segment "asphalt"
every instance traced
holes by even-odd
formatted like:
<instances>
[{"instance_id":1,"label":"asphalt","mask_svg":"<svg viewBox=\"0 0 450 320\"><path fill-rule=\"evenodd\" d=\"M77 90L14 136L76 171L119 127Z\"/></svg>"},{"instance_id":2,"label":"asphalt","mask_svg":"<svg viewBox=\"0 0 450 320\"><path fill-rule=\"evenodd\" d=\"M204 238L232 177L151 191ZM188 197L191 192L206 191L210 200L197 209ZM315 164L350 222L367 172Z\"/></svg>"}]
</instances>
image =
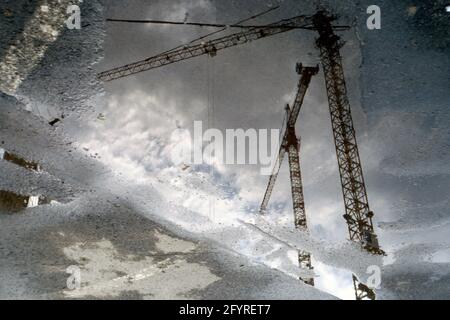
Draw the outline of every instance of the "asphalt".
<instances>
[{"instance_id":1,"label":"asphalt","mask_svg":"<svg viewBox=\"0 0 450 320\"><path fill-rule=\"evenodd\" d=\"M255 263L216 244L180 236L117 202L105 201L101 210L91 205L89 198L65 205L43 206L13 214L0 213L0 299L329 299L334 297L307 286L296 279L277 271Z\"/></svg>"}]
</instances>

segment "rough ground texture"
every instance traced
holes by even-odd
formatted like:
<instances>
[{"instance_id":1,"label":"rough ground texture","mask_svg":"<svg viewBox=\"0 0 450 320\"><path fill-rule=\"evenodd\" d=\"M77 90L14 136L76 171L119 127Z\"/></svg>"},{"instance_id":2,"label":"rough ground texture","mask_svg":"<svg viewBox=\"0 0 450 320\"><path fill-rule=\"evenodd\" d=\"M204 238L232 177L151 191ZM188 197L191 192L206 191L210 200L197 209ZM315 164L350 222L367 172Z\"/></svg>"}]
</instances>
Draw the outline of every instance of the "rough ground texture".
<instances>
[{"instance_id":1,"label":"rough ground texture","mask_svg":"<svg viewBox=\"0 0 450 320\"><path fill-rule=\"evenodd\" d=\"M204 241L181 237L138 213L126 200L115 197L108 199L103 195L103 200L84 198L78 200L70 206L56 205L52 208L32 209L21 215L1 215L1 236L0 299L14 299L19 298L36 299L86 298L91 299L222 299L328 299L332 297L304 285L282 273L254 263L235 253ZM67 289L66 282L70 274L65 271L72 265L81 268L81 288L73 291ZM101 206L102 210L92 210Z\"/></svg>"}]
</instances>

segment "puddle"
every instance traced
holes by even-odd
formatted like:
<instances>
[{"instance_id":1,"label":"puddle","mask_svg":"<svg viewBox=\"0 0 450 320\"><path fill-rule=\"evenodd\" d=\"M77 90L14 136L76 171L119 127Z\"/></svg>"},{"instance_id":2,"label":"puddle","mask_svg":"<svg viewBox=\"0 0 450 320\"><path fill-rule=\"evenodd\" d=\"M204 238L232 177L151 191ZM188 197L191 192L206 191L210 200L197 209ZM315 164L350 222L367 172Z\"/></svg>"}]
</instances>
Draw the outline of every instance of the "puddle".
<instances>
[{"instance_id":1,"label":"puddle","mask_svg":"<svg viewBox=\"0 0 450 320\"><path fill-rule=\"evenodd\" d=\"M442 249L444 250L440 250L434 253L427 259L426 260L433 263L450 263L450 249Z\"/></svg>"},{"instance_id":2,"label":"puddle","mask_svg":"<svg viewBox=\"0 0 450 320\"><path fill-rule=\"evenodd\" d=\"M30 208L45 204L49 204L50 200L43 196L26 196L17 194L13 192L8 191L0 190L0 213L16 213L25 210L26 208Z\"/></svg>"},{"instance_id":3,"label":"puddle","mask_svg":"<svg viewBox=\"0 0 450 320\"><path fill-rule=\"evenodd\" d=\"M355 292L352 278L352 274L350 271L337 268L324 264L318 261L313 259L314 271L317 275L314 280L316 288L331 294L341 299L348 300L355 300Z\"/></svg>"},{"instance_id":4,"label":"puddle","mask_svg":"<svg viewBox=\"0 0 450 320\"><path fill-rule=\"evenodd\" d=\"M37 163L30 161L28 161L22 158L7 151L3 150L0 154L0 159L10 162L27 169L37 171L41 171L40 167Z\"/></svg>"},{"instance_id":5,"label":"puddle","mask_svg":"<svg viewBox=\"0 0 450 320\"><path fill-rule=\"evenodd\" d=\"M47 204L52 201L45 196L41 195L34 195L32 196L19 194L17 193L5 190L0 190L0 213L14 213L19 212L26 209L38 206L43 204ZM42 171L39 165L33 161L29 161L19 156L0 148L0 159L14 164L29 170L40 172Z\"/></svg>"}]
</instances>

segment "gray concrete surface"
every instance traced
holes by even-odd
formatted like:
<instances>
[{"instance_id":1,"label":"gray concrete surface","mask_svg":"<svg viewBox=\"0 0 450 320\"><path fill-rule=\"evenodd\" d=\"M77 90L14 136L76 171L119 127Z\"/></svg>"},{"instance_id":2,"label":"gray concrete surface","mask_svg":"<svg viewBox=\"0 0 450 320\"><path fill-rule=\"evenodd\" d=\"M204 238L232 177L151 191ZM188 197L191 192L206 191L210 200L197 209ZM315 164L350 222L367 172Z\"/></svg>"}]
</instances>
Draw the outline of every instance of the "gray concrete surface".
<instances>
[{"instance_id":1,"label":"gray concrete surface","mask_svg":"<svg viewBox=\"0 0 450 320\"><path fill-rule=\"evenodd\" d=\"M154 222L139 215L120 201L105 201L103 210L88 209L90 200L85 199L85 204L76 204L70 212L65 205L45 206L14 214L0 214L0 299L228 299L320 299L332 297L279 272L251 262L240 256L214 245L193 239L183 238ZM81 285L80 289L68 290L67 280L72 274L65 272L71 265L80 268Z\"/></svg>"}]
</instances>

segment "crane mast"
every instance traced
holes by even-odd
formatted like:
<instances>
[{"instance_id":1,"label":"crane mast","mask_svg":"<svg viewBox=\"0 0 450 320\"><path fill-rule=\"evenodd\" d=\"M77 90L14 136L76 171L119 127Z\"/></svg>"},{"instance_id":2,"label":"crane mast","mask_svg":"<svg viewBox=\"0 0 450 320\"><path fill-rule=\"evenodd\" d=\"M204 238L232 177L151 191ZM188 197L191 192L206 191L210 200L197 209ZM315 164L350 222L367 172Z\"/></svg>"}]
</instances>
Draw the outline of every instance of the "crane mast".
<instances>
[{"instance_id":1,"label":"crane mast","mask_svg":"<svg viewBox=\"0 0 450 320\"><path fill-rule=\"evenodd\" d=\"M354 289L356 300L374 300L376 299L376 295L374 291L366 285L359 281L359 280L353 273L352 277L354 288Z\"/></svg>"},{"instance_id":2,"label":"crane mast","mask_svg":"<svg viewBox=\"0 0 450 320\"><path fill-rule=\"evenodd\" d=\"M307 228L304 200L299 158L300 142L296 135L294 126L289 126L287 129L288 134L287 139L285 146L288 156L289 166L290 172L291 190L293 203L294 221L297 228L306 230Z\"/></svg>"},{"instance_id":3,"label":"crane mast","mask_svg":"<svg viewBox=\"0 0 450 320\"><path fill-rule=\"evenodd\" d=\"M336 152L345 207L345 213L344 217L347 223L350 239L360 243L364 249L374 254L381 254L385 253L380 249L374 230L372 221L373 213L369 208L367 194L363 174L348 97L341 58L339 50L343 44L334 32L331 23L335 18L324 14L324 12L318 12L313 18L314 25L320 36L316 42L319 49L324 72L327 93Z\"/></svg>"},{"instance_id":4,"label":"crane mast","mask_svg":"<svg viewBox=\"0 0 450 320\"><path fill-rule=\"evenodd\" d=\"M300 147L300 142L295 133L295 124L290 126L288 122L287 133L287 139L285 145L283 146L286 150L288 154L289 168L290 173L291 189L295 227L303 232L308 233L307 221L306 216L302 180L299 155ZM303 250L299 250L298 255L299 267L312 270L313 268L311 261L311 257L310 253ZM314 286L314 278L299 278L305 283ZM289 106L285 109L289 112Z\"/></svg>"}]
</instances>

